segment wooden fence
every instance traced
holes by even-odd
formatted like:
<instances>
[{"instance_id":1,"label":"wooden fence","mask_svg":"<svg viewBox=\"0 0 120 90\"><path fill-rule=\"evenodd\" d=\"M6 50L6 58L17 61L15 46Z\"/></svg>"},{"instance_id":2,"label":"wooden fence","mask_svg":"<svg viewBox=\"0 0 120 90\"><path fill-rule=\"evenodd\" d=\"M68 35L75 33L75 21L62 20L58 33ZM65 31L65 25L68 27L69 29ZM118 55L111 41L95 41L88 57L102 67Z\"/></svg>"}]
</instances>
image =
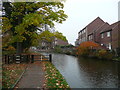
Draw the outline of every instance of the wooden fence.
<instances>
[{"instance_id":1,"label":"wooden fence","mask_svg":"<svg viewBox=\"0 0 120 90\"><path fill-rule=\"evenodd\" d=\"M18 63L34 63L36 61L48 61L52 62L52 55L50 54L48 55L6 55L2 56L2 63L5 64Z\"/></svg>"}]
</instances>

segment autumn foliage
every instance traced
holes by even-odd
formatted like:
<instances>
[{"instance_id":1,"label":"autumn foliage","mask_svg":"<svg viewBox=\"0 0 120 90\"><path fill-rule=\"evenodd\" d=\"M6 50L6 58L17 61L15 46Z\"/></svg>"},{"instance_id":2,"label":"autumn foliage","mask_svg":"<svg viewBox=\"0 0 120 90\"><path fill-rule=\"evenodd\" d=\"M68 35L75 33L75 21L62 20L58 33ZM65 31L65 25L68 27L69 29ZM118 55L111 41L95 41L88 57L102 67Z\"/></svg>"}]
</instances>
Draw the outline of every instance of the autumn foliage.
<instances>
[{"instance_id":1,"label":"autumn foliage","mask_svg":"<svg viewBox=\"0 0 120 90\"><path fill-rule=\"evenodd\" d=\"M91 51L95 49L99 48L99 44L95 43L91 41L87 41L82 43L77 47L77 55L80 56L86 56L90 55Z\"/></svg>"},{"instance_id":2,"label":"autumn foliage","mask_svg":"<svg viewBox=\"0 0 120 90\"><path fill-rule=\"evenodd\" d=\"M12 46L7 46L9 47L5 50L11 50L11 51L16 49Z\"/></svg>"},{"instance_id":3,"label":"autumn foliage","mask_svg":"<svg viewBox=\"0 0 120 90\"><path fill-rule=\"evenodd\" d=\"M20 76L23 72L27 66L27 64L9 64L11 65L4 64L2 67L2 88L6 89L5 88L7 89L5 90L13 88L14 85Z\"/></svg>"}]
</instances>

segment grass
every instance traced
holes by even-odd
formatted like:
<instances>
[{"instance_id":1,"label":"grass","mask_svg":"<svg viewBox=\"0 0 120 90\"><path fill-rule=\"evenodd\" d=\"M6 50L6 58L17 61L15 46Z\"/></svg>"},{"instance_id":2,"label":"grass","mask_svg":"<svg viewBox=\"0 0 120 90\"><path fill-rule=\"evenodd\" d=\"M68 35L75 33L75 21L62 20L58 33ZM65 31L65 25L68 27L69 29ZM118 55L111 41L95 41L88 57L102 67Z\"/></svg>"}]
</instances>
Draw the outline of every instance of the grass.
<instances>
[{"instance_id":1,"label":"grass","mask_svg":"<svg viewBox=\"0 0 120 90\"><path fill-rule=\"evenodd\" d=\"M8 64L10 65L5 64L4 66L3 64L2 78L2 88L9 88L7 89L11 88L12 88L12 87L16 82L22 73L25 69L27 65L28 64Z\"/></svg>"},{"instance_id":2,"label":"grass","mask_svg":"<svg viewBox=\"0 0 120 90\"><path fill-rule=\"evenodd\" d=\"M120 57L117 57L112 60L120 61Z\"/></svg>"},{"instance_id":3,"label":"grass","mask_svg":"<svg viewBox=\"0 0 120 90\"><path fill-rule=\"evenodd\" d=\"M65 88L70 89L70 87L67 83L66 81L60 73L54 66L54 65L49 62L44 62L45 76L46 80L45 87L48 88L53 88L51 89L56 88L60 88L58 89L62 88L60 89Z\"/></svg>"}]
</instances>

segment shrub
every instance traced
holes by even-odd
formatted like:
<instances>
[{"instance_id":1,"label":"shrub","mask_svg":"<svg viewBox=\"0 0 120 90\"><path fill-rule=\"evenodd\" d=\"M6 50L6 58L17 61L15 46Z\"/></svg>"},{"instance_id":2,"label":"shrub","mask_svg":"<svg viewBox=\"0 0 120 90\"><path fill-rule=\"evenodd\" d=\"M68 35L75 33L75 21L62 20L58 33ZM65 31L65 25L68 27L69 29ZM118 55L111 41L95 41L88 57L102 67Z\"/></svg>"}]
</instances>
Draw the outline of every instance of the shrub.
<instances>
[{"instance_id":1,"label":"shrub","mask_svg":"<svg viewBox=\"0 0 120 90\"><path fill-rule=\"evenodd\" d=\"M99 46L99 44L89 41L85 42L84 42L80 44L77 48L77 55L80 56L84 56L85 57L91 55L91 54L93 51L93 49L97 49Z\"/></svg>"},{"instance_id":2,"label":"shrub","mask_svg":"<svg viewBox=\"0 0 120 90\"><path fill-rule=\"evenodd\" d=\"M102 49L98 51L97 54L96 54L99 59L105 59L109 60L113 58L113 54L110 52L106 50Z\"/></svg>"},{"instance_id":3,"label":"shrub","mask_svg":"<svg viewBox=\"0 0 120 90\"><path fill-rule=\"evenodd\" d=\"M120 55L120 46L118 49L117 47L117 53L119 57Z\"/></svg>"},{"instance_id":4,"label":"shrub","mask_svg":"<svg viewBox=\"0 0 120 90\"><path fill-rule=\"evenodd\" d=\"M71 51L66 51L65 54L70 55L72 54Z\"/></svg>"},{"instance_id":5,"label":"shrub","mask_svg":"<svg viewBox=\"0 0 120 90\"><path fill-rule=\"evenodd\" d=\"M54 52L57 53L62 53L62 49L61 48L56 46L54 49Z\"/></svg>"}]
</instances>

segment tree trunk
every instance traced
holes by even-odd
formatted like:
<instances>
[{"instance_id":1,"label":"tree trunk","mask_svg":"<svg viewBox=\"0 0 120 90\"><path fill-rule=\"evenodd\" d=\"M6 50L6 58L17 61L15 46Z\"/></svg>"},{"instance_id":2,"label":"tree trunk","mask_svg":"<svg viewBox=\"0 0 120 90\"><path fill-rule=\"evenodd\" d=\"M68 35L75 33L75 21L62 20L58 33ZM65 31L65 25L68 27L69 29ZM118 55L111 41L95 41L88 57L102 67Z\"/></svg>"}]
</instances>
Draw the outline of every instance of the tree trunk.
<instances>
[{"instance_id":1,"label":"tree trunk","mask_svg":"<svg viewBox=\"0 0 120 90\"><path fill-rule=\"evenodd\" d=\"M23 52L22 47L22 43L21 42L17 42L17 47L16 54L18 55L22 53Z\"/></svg>"}]
</instances>

